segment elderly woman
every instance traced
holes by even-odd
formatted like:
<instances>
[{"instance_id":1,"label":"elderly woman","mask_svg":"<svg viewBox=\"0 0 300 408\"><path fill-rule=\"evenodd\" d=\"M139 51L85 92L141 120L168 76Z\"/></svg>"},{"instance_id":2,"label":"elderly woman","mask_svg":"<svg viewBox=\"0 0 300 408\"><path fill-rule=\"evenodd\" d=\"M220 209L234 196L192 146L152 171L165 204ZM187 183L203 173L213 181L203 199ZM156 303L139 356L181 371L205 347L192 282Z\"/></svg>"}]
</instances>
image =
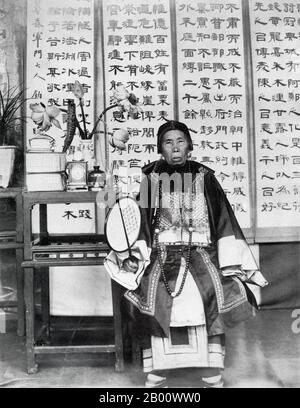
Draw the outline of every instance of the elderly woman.
<instances>
[{"instance_id":1,"label":"elderly woman","mask_svg":"<svg viewBox=\"0 0 300 408\"><path fill-rule=\"evenodd\" d=\"M159 128L157 146L162 158L144 167L139 199L142 221L139 237L133 248L136 258L128 257L128 253L118 254L111 252L107 258L105 265L112 278L127 288L124 296L132 305L137 329L143 349L143 369L147 374L146 387L167 387L167 381L163 370L190 367L199 367L199 386L210 387L223 387L222 372L224 368L225 327L231 327L252 315L250 302L255 305L255 299L245 282L251 282L263 286L267 283L260 273L226 196L214 175L214 171L199 163L188 159L193 148L189 131L185 124L175 121L168 121Z\"/></svg>"}]
</instances>

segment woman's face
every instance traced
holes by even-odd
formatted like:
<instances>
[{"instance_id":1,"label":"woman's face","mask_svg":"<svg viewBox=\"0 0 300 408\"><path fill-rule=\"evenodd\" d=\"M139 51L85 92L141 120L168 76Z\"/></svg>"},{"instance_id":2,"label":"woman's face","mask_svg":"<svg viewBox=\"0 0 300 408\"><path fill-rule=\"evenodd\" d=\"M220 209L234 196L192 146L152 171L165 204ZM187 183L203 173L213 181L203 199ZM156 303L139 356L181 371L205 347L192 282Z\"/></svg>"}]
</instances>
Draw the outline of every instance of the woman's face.
<instances>
[{"instance_id":1,"label":"woman's face","mask_svg":"<svg viewBox=\"0 0 300 408\"><path fill-rule=\"evenodd\" d=\"M163 135L162 144L161 148L163 156L169 165L184 165L187 159L189 151L189 145L185 133L180 130L169 130Z\"/></svg>"}]
</instances>

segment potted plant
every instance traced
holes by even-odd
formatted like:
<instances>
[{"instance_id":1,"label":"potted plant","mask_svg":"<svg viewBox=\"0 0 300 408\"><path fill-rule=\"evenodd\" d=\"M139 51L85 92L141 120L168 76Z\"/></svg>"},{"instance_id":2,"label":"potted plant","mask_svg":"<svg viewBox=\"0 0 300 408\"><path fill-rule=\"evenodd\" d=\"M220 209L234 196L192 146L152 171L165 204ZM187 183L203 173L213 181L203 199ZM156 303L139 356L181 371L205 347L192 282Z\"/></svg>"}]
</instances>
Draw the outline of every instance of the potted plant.
<instances>
[{"instance_id":1,"label":"potted plant","mask_svg":"<svg viewBox=\"0 0 300 408\"><path fill-rule=\"evenodd\" d=\"M17 146L21 144L15 142L15 137L17 124L25 120L20 111L25 101L25 88L19 85L10 86L9 77L7 74L8 79L6 84L0 84L0 188L7 188L11 180L13 173Z\"/></svg>"}]
</instances>

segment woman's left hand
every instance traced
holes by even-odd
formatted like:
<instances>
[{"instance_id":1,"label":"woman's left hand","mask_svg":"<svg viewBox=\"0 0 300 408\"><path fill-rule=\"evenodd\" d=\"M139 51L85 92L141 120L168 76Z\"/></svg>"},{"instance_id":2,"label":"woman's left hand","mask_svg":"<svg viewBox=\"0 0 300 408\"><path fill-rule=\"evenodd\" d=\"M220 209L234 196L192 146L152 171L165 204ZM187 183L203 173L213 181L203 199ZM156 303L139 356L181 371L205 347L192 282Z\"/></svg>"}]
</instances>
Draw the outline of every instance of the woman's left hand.
<instances>
[{"instance_id":1,"label":"woman's left hand","mask_svg":"<svg viewBox=\"0 0 300 408\"><path fill-rule=\"evenodd\" d=\"M135 256L131 256L127 258L123 261L122 268L127 272L132 273L136 273L138 269L138 260Z\"/></svg>"}]
</instances>

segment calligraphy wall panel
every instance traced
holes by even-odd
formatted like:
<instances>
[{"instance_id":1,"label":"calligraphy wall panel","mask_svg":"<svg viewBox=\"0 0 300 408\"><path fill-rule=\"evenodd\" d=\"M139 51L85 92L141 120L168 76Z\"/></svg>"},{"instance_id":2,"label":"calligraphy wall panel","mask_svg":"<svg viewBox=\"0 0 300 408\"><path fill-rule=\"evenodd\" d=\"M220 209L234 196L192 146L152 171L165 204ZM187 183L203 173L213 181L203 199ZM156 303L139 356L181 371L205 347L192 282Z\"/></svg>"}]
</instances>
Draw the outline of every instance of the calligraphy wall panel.
<instances>
[{"instance_id":1,"label":"calligraphy wall panel","mask_svg":"<svg viewBox=\"0 0 300 408\"><path fill-rule=\"evenodd\" d=\"M252 212L251 204L249 172L249 148L248 144L246 78L242 4L240 0L212 2L208 1L204 2L176 0L177 57L178 69L178 101L179 119L187 123L192 133L194 146L193 156L203 164L213 169L229 200L241 225L249 237L250 233Z\"/></svg>"},{"instance_id":2,"label":"calligraphy wall panel","mask_svg":"<svg viewBox=\"0 0 300 408\"><path fill-rule=\"evenodd\" d=\"M108 131L112 132L120 128L127 128L131 135L125 151L118 151L110 146L108 161L110 167L115 160L123 160L131 173L138 172L143 165L157 159L156 146L156 135L158 127L168 119L174 119L173 72L171 41L171 23L169 0L144 1L138 0L103 0L103 30L105 81L105 96L106 106L110 105L112 94L117 85L121 84L125 86L128 91L134 93L143 105L143 111L139 119L134 120L122 115L116 110L112 110L107 113L107 121Z\"/></svg>"},{"instance_id":3,"label":"calligraphy wall panel","mask_svg":"<svg viewBox=\"0 0 300 408\"><path fill-rule=\"evenodd\" d=\"M257 215L256 236L257 241L285 241L300 240L300 201L299 197L300 187L300 77L300 2L294 0L287 2L273 2L266 0L258 2L249 2L250 10L254 97L255 113L256 174Z\"/></svg>"},{"instance_id":4,"label":"calligraphy wall panel","mask_svg":"<svg viewBox=\"0 0 300 408\"><path fill-rule=\"evenodd\" d=\"M54 105L67 110L68 99L75 99L72 92L75 79L83 85L85 91L84 100L84 110L88 127L93 126L94 114L94 0L79 0L75 2L71 0L35 0L27 2L27 84L28 90L27 94L30 99L27 104L28 115L32 114L29 108L29 103L42 102L45 106ZM63 139L66 129L67 114L62 113L58 118L62 127L62 131L53 125L47 133L55 139L55 151L62 151ZM28 140L37 133L36 127L32 120L27 120L27 147L29 147ZM82 125L82 113L77 105L77 119ZM69 156L75 151L70 149ZM78 100L75 101L78 106Z\"/></svg>"}]
</instances>

